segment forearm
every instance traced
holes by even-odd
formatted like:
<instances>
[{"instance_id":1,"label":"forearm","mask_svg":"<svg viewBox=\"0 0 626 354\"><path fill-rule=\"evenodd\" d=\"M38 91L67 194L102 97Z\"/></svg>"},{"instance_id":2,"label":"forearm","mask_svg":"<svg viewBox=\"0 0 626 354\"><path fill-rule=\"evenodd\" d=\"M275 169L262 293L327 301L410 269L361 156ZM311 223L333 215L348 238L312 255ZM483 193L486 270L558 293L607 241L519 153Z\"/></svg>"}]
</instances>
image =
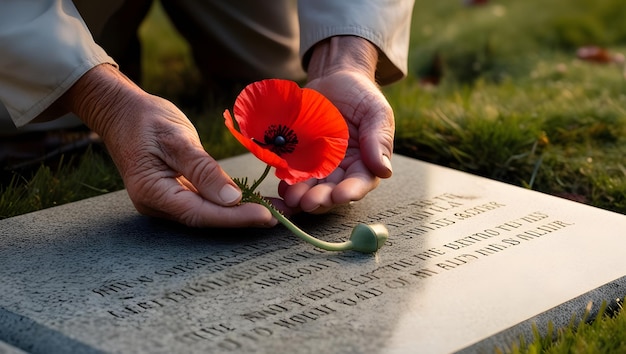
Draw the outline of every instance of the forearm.
<instances>
[{"instance_id":1,"label":"forearm","mask_svg":"<svg viewBox=\"0 0 626 354\"><path fill-rule=\"evenodd\" d=\"M378 50L374 45L365 39L354 36L335 36L317 43L312 50L311 58L309 62L308 71L309 81L337 72L344 70L356 70L364 74L374 82L378 59Z\"/></svg>"},{"instance_id":2,"label":"forearm","mask_svg":"<svg viewBox=\"0 0 626 354\"><path fill-rule=\"evenodd\" d=\"M47 110L59 113L71 112L75 114L88 126L103 137L106 141L110 133L111 127L119 124L118 120L123 118L123 110L138 103L137 99L140 99L147 94L120 72L117 68L107 64L101 64L88 71Z\"/></svg>"}]
</instances>

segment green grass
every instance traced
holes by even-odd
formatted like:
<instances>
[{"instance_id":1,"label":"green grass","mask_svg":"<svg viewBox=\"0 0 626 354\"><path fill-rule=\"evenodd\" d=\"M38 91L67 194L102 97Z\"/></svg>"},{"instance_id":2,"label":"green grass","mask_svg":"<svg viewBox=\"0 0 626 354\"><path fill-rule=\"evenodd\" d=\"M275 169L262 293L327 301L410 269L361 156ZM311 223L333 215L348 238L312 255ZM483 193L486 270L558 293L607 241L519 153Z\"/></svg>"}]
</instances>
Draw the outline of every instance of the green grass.
<instances>
[{"instance_id":1,"label":"green grass","mask_svg":"<svg viewBox=\"0 0 626 354\"><path fill-rule=\"evenodd\" d=\"M626 169L624 158L626 151L626 83L623 66L615 64L603 65L580 61L575 56L576 47L591 44L603 45L615 53L626 51L626 24L619 20L626 10L618 0L598 2L555 0L546 3L538 1L495 1L488 6L468 8L458 5L457 1L416 1L410 55L410 75L408 79L385 90L397 116L396 151L426 160L492 178L580 201L609 210L626 213ZM441 82L436 88L429 89L420 84L420 77L442 75Z\"/></svg>"},{"instance_id":2,"label":"green grass","mask_svg":"<svg viewBox=\"0 0 626 354\"><path fill-rule=\"evenodd\" d=\"M626 153L626 97L623 93L624 80L615 67L592 65L578 61L567 54L533 54L527 61L534 61L532 70L527 77L509 78L496 82L481 78L467 86L445 82L435 89L424 89L417 80L412 78L387 90L387 94L395 110L398 120L396 150L426 160L481 175L557 195L568 196L605 209L626 213L626 170L623 157Z\"/></svg>"},{"instance_id":3,"label":"green grass","mask_svg":"<svg viewBox=\"0 0 626 354\"><path fill-rule=\"evenodd\" d=\"M616 64L595 64L576 59L576 48L590 44L605 46L613 53L626 53L626 9L621 0L588 1L584 0L501 0L479 7L463 7L460 0L416 0L410 48L409 75L405 80L383 89L397 115L396 152L512 184L579 201L626 215L626 81L623 67ZM232 98L206 94L190 55L190 49L172 29L160 9L156 7L140 32L144 46L144 88L172 100L179 105L196 125L206 149L217 159L245 152L222 125L221 112L232 105ZM18 171L3 178L0 187L0 219L81 199L123 188L121 181L107 155L89 150L85 155L66 159L57 167L43 166L34 171ZM563 353L622 352L625 345L626 315L619 312L600 315L591 322L574 323L547 336L530 339L530 344L513 343L508 351L519 353ZM437 77L440 83L435 86L422 84L425 77Z\"/></svg>"},{"instance_id":4,"label":"green grass","mask_svg":"<svg viewBox=\"0 0 626 354\"><path fill-rule=\"evenodd\" d=\"M579 320L572 319L565 328L555 329L552 325L548 325L547 334L541 334L537 327L533 326L533 337L528 340L521 338L518 342L512 343L508 350L496 349L495 353L510 353L514 354L531 353L563 354L570 353L584 354L607 353L626 353L626 339L623 334L626 329L626 317L621 310L617 313L609 310L603 305L595 317L591 317L588 312Z\"/></svg>"},{"instance_id":5,"label":"green grass","mask_svg":"<svg viewBox=\"0 0 626 354\"><path fill-rule=\"evenodd\" d=\"M110 159L105 155L90 148L80 156L63 157L52 166L44 165L33 171L16 172L4 177L3 183L0 187L0 219L22 214L87 198L118 190L124 187L119 175Z\"/></svg>"}]
</instances>

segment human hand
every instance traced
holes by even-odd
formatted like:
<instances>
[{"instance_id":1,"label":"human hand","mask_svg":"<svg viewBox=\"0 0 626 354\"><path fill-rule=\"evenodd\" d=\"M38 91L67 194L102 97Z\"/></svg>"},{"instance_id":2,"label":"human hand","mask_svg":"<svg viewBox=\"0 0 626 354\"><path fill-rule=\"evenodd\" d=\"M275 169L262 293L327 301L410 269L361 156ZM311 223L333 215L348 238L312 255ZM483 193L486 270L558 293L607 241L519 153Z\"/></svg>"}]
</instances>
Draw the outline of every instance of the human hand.
<instances>
[{"instance_id":1,"label":"human hand","mask_svg":"<svg viewBox=\"0 0 626 354\"><path fill-rule=\"evenodd\" d=\"M313 53L309 67L309 81L306 86L318 91L328 98L339 110L347 121L350 133L349 145L344 159L336 170L323 180L310 180L289 186L282 181L279 185L279 194L284 200L283 208L288 207L287 213L299 210L312 213L324 213L336 206L361 199L378 185L380 178L388 178L392 175L391 159L393 148L394 126L394 118L392 109L375 82L374 76L377 58L376 48L365 40L354 37L333 37ZM337 57L347 53L354 55L350 58Z\"/></svg>"},{"instance_id":2,"label":"human hand","mask_svg":"<svg viewBox=\"0 0 626 354\"><path fill-rule=\"evenodd\" d=\"M274 226L277 222L266 208L257 204L237 204L241 199L241 192L232 180L204 150L194 127L180 110L167 100L146 93L110 65L100 65L89 71L61 99L92 129L100 134L122 176L129 195L137 210L146 215L170 219L194 227L235 227L254 226L261 227Z\"/></svg>"}]
</instances>

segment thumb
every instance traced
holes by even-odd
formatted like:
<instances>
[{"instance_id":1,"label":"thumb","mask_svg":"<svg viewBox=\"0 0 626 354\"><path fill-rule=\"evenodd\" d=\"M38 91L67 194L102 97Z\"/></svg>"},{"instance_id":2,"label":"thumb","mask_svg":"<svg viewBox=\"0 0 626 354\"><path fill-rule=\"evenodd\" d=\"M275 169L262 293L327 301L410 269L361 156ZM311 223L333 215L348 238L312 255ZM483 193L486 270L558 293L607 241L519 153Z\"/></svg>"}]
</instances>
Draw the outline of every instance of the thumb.
<instances>
[{"instance_id":1,"label":"thumb","mask_svg":"<svg viewBox=\"0 0 626 354\"><path fill-rule=\"evenodd\" d=\"M216 160L211 157L204 149L195 147L189 150L183 151L178 150L172 157L172 167L186 178L203 198L216 204L224 206L232 206L237 204L242 198L242 193L238 187L229 176L225 173Z\"/></svg>"},{"instance_id":2,"label":"thumb","mask_svg":"<svg viewBox=\"0 0 626 354\"><path fill-rule=\"evenodd\" d=\"M387 178L391 177L393 173L393 169L391 161L391 153L383 152L379 151L371 151L365 155L364 161L369 170L377 177L382 178Z\"/></svg>"},{"instance_id":3,"label":"thumb","mask_svg":"<svg viewBox=\"0 0 626 354\"><path fill-rule=\"evenodd\" d=\"M359 144L361 148L361 153L363 161L370 171L376 176L382 178L389 178L392 174L392 168L391 159L393 152L393 131L386 133L382 133L374 135L370 134L363 134L360 138Z\"/></svg>"}]
</instances>

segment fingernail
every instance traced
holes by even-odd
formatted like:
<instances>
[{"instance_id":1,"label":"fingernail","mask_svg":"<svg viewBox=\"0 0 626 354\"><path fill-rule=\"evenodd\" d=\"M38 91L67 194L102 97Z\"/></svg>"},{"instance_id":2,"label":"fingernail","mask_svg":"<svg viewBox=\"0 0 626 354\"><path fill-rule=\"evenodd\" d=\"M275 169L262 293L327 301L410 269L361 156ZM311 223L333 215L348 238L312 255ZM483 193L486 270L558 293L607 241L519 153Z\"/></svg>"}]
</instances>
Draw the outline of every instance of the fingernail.
<instances>
[{"instance_id":1,"label":"fingernail","mask_svg":"<svg viewBox=\"0 0 626 354\"><path fill-rule=\"evenodd\" d=\"M307 213L312 213L319 208L320 208L321 204L320 206L319 204L311 208L305 209L302 210Z\"/></svg>"},{"instance_id":2,"label":"fingernail","mask_svg":"<svg viewBox=\"0 0 626 354\"><path fill-rule=\"evenodd\" d=\"M390 173L393 171L391 162L388 156L384 155L383 154L382 162L384 166L388 169Z\"/></svg>"},{"instance_id":3,"label":"fingernail","mask_svg":"<svg viewBox=\"0 0 626 354\"><path fill-rule=\"evenodd\" d=\"M233 186L229 184L225 184L219 192L219 196L223 202L227 204L231 204L237 202L241 197L241 193L238 189Z\"/></svg>"},{"instance_id":4,"label":"fingernail","mask_svg":"<svg viewBox=\"0 0 626 354\"><path fill-rule=\"evenodd\" d=\"M276 218L272 218L270 222L264 225L266 227L273 227L277 225L278 224L278 220Z\"/></svg>"}]
</instances>

